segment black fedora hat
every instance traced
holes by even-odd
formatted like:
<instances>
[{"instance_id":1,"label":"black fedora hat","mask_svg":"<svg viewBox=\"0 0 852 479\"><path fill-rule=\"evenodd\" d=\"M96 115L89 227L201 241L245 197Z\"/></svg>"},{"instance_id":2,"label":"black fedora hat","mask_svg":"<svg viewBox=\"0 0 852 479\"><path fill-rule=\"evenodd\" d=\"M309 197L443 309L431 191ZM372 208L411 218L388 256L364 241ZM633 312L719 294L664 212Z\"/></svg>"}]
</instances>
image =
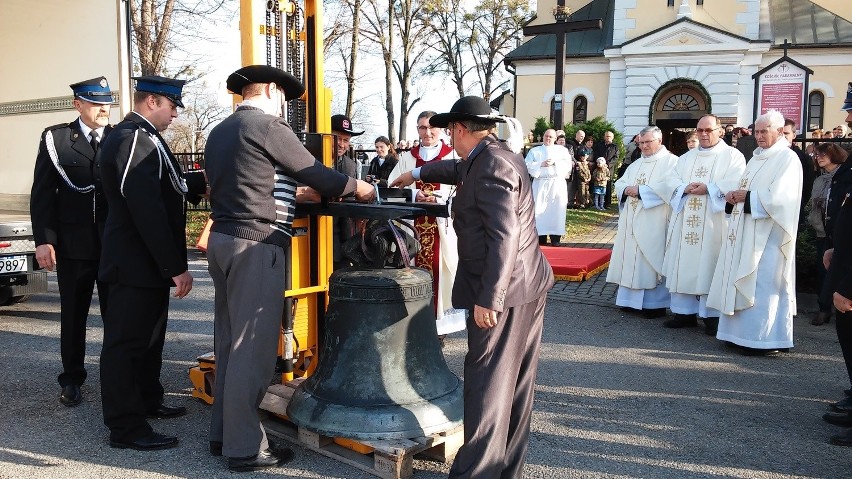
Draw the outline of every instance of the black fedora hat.
<instances>
[{"instance_id":1,"label":"black fedora hat","mask_svg":"<svg viewBox=\"0 0 852 479\"><path fill-rule=\"evenodd\" d=\"M504 119L498 115L494 114L488 102L482 98L475 96L465 96L455 102L448 113L443 113L432 116L429 120L431 126L438 127L444 127L448 126L449 122L471 120L483 122L496 122L505 123Z\"/></svg>"},{"instance_id":2,"label":"black fedora hat","mask_svg":"<svg viewBox=\"0 0 852 479\"><path fill-rule=\"evenodd\" d=\"M353 130L351 118L341 114L331 116L331 127L332 131L335 131L347 133L353 136L357 136L362 135L364 131L357 132Z\"/></svg>"},{"instance_id":3,"label":"black fedora hat","mask_svg":"<svg viewBox=\"0 0 852 479\"><path fill-rule=\"evenodd\" d=\"M268 65L250 65L241 68L232 73L227 79L226 84L227 89L234 94L241 94L244 87L250 84L257 83L273 83L279 86L284 93L285 100L291 100L301 97L305 90L304 85L293 75L282 70Z\"/></svg>"}]
</instances>

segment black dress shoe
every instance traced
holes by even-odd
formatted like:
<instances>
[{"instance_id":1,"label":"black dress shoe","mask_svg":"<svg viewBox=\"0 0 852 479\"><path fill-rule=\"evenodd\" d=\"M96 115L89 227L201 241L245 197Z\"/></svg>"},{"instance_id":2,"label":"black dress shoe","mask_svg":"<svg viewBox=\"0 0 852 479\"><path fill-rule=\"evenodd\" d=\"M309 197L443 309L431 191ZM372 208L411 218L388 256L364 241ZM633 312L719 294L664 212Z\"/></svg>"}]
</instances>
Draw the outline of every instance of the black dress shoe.
<instances>
[{"instance_id":1,"label":"black dress shoe","mask_svg":"<svg viewBox=\"0 0 852 479\"><path fill-rule=\"evenodd\" d=\"M82 401L82 396L80 387L77 385L71 384L63 387L60 397L59 396L60 403L68 407L78 406Z\"/></svg>"},{"instance_id":2,"label":"black dress shoe","mask_svg":"<svg viewBox=\"0 0 852 479\"><path fill-rule=\"evenodd\" d=\"M142 451L146 451L166 449L175 447L178 443L178 439L172 436L168 436L155 432L151 433L138 439L130 441L124 441L110 440L109 444L112 448L131 449Z\"/></svg>"},{"instance_id":3,"label":"black dress shoe","mask_svg":"<svg viewBox=\"0 0 852 479\"><path fill-rule=\"evenodd\" d=\"M209 451L212 456L218 457L222 456L223 442L219 441L209 441Z\"/></svg>"},{"instance_id":4,"label":"black dress shoe","mask_svg":"<svg viewBox=\"0 0 852 479\"><path fill-rule=\"evenodd\" d=\"M660 318L666 316L666 308L659 308L645 309L643 308L642 312L643 316L647 319L653 319Z\"/></svg>"},{"instance_id":5,"label":"black dress shoe","mask_svg":"<svg viewBox=\"0 0 852 479\"><path fill-rule=\"evenodd\" d=\"M843 399L831 405L831 409L837 412L848 413L852 412L852 397L848 396Z\"/></svg>"},{"instance_id":6,"label":"black dress shoe","mask_svg":"<svg viewBox=\"0 0 852 479\"><path fill-rule=\"evenodd\" d=\"M156 419L165 419L179 417L185 415L187 411L186 407L181 406L173 407L167 406L161 403L157 408L153 410L149 410L147 413L147 418Z\"/></svg>"},{"instance_id":7,"label":"black dress shoe","mask_svg":"<svg viewBox=\"0 0 852 479\"><path fill-rule=\"evenodd\" d=\"M749 356L757 356L772 357L779 356L783 352L790 351L787 349L783 350L775 348L769 349L753 348L741 346L739 351L742 355Z\"/></svg>"},{"instance_id":8,"label":"black dress shoe","mask_svg":"<svg viewBox=\"0 0 852 479\"><path fill-rule=\"evenodd\" d=\"M845 446L847 447L852 446L852 429L848 429L846 433L840 435L836 435L831 437L829 442L834 445Z\"/></svg>"},{"instance_id":9,"label":"black dress shoe","mask_svg":"<svg viewBox=\"0 0 852 479\"><path fill-rule=\"evenodd\" d=\"M287 448L272 450L268 448L254 456L242 458L228 458L228 470L235 472L242 472L257 471L268 468L277 467L294 459L294 453L291 449Z\"/></svg>"},{"instance_id":10,"label":"black dress shoe","mask_svg":"<svg viewBox=\"0 0 852 479\"><path fill-rule=\"evenodd\" d=\"M703 319L705 326L705 334L716 337L718 331L719 317L710 317Z\"/></svg>"},{"instance_id":11,"label":"black dress shoe","mask_svg":"<svg viewBox=\"0 0 852 479\"><path fill-rule=\"evenodd\" d=\"M830 424L839 426L844 427L852 427L852 417L849 413L845 413L829 412L830 413L825 413L822 417L824 421Z\"/></svg>"},{"instance_id":12,"label":"black dress shoe","mask_svg":"<svg viewBox=\"0 0 852 479\"><path fill-rule=\"evenodd\" d=\"M697 326L697 318L695 314L688 315L682 314L675 314L675 318L665 321L663 324L664 327L669 328L676 328L693 327Z\"/></svg>"}]
</instances>

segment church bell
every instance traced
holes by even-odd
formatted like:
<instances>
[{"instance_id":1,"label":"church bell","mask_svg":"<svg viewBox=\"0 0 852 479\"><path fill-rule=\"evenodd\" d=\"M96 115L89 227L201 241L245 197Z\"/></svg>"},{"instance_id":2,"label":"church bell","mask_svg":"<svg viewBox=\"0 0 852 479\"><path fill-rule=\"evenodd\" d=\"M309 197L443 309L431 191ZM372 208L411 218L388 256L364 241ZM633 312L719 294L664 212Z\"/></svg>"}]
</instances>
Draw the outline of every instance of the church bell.
<instances>
[{"instance_id":1,"label":"church bell","mask_svg":"<svg viewBox=\"0 0 852 479\"><path fill-rule=\"evenodd\" d=\"M463 389L461 380L449 370L441 351L432 304L432 278L428 272L419 268L373 269L355 267L334 271L329 280L329 305L326 313L317 369L295 391L287 408L287 415L295 424L323 435L368 440L411 438L450 430L461 424L463 419Z\"/></svg>"}]
</instances>

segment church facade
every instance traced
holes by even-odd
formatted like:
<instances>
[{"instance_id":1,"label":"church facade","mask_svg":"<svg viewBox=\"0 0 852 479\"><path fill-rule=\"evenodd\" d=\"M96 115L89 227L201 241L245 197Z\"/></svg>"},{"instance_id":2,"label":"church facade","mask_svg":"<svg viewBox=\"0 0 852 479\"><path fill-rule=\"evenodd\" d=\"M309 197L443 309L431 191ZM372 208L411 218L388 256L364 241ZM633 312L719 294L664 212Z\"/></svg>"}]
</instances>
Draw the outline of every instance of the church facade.
<instances>
[{"instance_id":1,"label":"church facade","mask_svg":"<svg viewBox=\"0 0 852 479\"><path fill-rule=\"evenodd\" d=\"M623 132L626 142L645 125L657 125L666 132L693 127L705 112L719 116L724 124L747 126L754 120L755 74L783 57L786 43L788 57L811 70L805 100L809 107L804 129L830 129L844 122L846 113L840 111L848 82L852 80L852 23L809 0L565 0L565 5L572 9L571 20L602 19L604 29L566 34L566 58L561 104L554 101L556 35L530 36L504 59L507 69L514 74L514 94L502 96L502 110L517 117L528 130L538 117L553 118L554 109L562 107L564 123L581 123L601 115ZM529 25L553 23L556 0L538 0L537 15Z\"/></svg>"}]
</instances>

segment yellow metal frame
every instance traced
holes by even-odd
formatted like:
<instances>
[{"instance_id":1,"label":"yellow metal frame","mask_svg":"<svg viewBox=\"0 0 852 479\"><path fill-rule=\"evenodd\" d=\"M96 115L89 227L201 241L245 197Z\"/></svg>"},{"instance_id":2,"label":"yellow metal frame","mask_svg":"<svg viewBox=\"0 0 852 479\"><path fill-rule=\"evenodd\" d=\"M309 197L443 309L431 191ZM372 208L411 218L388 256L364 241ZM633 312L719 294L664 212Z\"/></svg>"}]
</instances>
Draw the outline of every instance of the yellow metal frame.
<instances>
[{"instance_id":1,"label":"yellow metal frame","mask_svg":"<svg viewBox=\"0 0 852 479\"><path fill-rule=\"evenodd\" d=\"M328 279L333 269L332 238L333 220L327 216L297 218L293 224L294 229L308 231L307 235L294 237L291 246L291 287L283 294L295 302L295 314L293 331L296 362L295 373L284 373L282 381L290 381L296 376L309 376L315 370L318 341L318 322L327 302ZM330 133L331 91L323 85L322 3L318 0L304 0L305 32L287 32L295 35L304 42L306 63L304 70L307 89L303 98L309 105L308 131L323 133ZM241 0L240 6L241 52L243 65L262 64L266 61L265 47L267 34L280 34L280 32L267 32L265 28L266 0ZM333 166L333 138L327 135L323 140L324 157L321 161L327 166ZM279 0L279 10L290 13L295 11L295 3ZM316 281L311 281L311 263L317 266ZM284 354L283 329L279 343L279 356ZM308 31L316 32L309 36Z\"/></svg>"}]
</instances>

